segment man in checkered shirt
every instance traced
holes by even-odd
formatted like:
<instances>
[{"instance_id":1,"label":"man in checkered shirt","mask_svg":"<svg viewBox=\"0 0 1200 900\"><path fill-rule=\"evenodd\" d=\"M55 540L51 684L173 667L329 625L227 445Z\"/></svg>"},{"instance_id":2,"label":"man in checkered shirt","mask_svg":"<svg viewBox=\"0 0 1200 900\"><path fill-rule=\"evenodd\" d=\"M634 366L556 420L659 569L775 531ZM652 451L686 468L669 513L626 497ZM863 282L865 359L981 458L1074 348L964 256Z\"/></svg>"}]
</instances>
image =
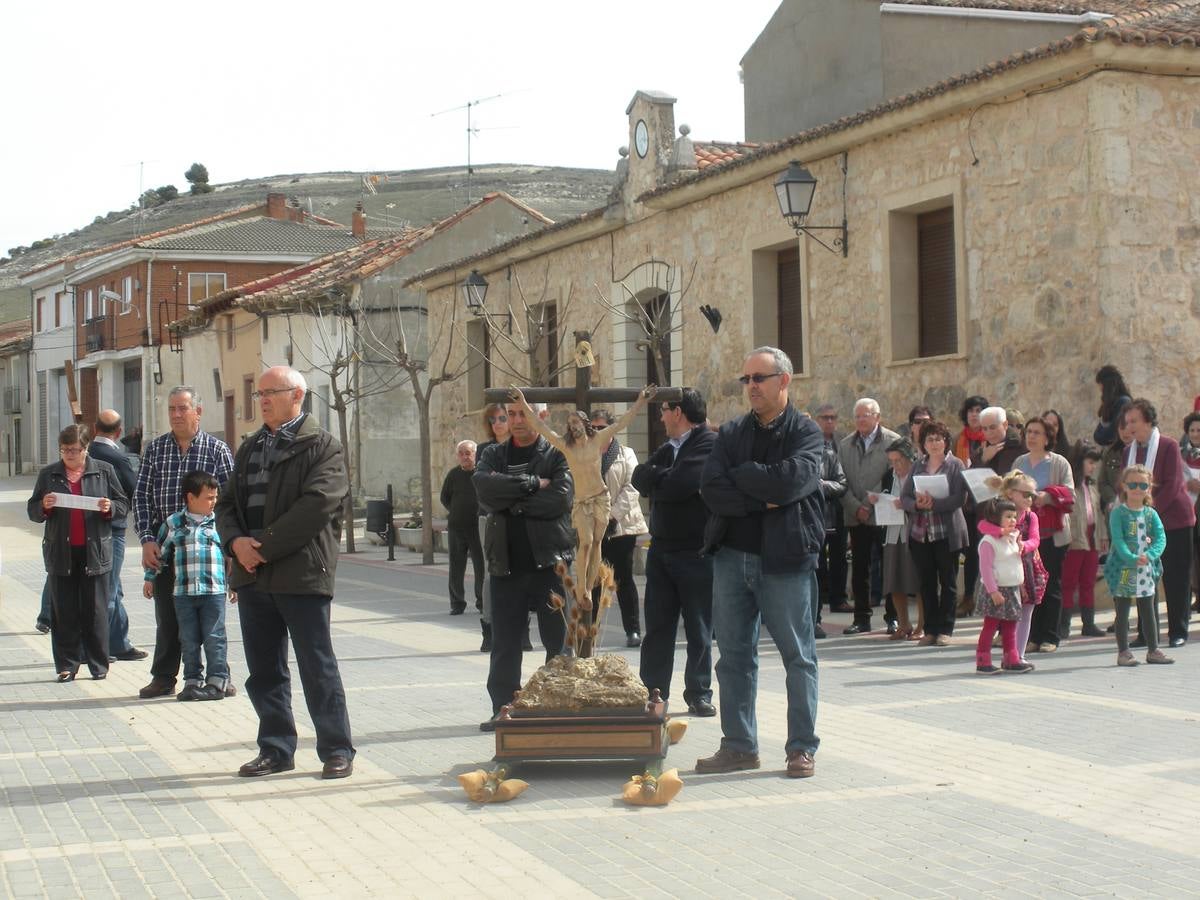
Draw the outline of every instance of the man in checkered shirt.
<instances>
[{"instance_id":1,"label":"man in checkered shirt","mask_svg":"<svg viewBox=\"0 0 1200 900\"><path fill-rule=\"evenodd\" d=\"M202 406L199 395L192 386L181 385L172 389L167 400L171 432L154 439L144 449L134 496L135 523L142 546L142 566L160 572L153 585L156 622L156 644L151 670L152 680L138 692L143 699L174 695L181 661L181 648L174 599L174 572L171 564L160 567L160 548L156 540L159 530L170 515L186 507L182 493L182 476L196 470L210 473L223 488L233 469L233 458L228 444L199 429ZM226 694L237 693L231 682Z\"/></svg>"}]
</instances>

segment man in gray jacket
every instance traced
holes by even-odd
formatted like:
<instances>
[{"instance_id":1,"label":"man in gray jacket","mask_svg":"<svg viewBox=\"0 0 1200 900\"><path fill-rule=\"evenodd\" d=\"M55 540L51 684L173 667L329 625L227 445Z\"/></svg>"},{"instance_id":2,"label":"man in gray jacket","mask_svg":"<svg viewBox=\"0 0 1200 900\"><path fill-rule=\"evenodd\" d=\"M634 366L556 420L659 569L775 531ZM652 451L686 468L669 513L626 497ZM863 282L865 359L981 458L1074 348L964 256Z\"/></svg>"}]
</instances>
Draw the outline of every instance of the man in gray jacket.
<instances>
[{"instance_id":1,"label":"man in gray jacket","mask_svg":"<svg viewBox=\"0 0 1200 900\"><path fill-rule=\"evenodd\" d=\"M889 467L886 448L900 436L880 425L880 406L874 399L864 398L857 401L854 408L855 431L841 440L839 454L846 480L846 490L842 498L844 516L849 532L852 560L851 582L854 605L854 622L843 632L850 635L868 633L871 629L870 572L871 556L877 546L882 551L884 529L876 525L874 510L866 495L881 492L882 480Z\"/></svg>"},{"instance_id":2,"label":"man in gray jacket","mask_svg":"<svg viewBox=\"0 0 1200 900\"><path fill-rule=\"evenodd\" d=\"M307 387L301 373L282 366L269 369L260 377L257 393L265 427L242 444L236 455L233 475L221 494L216 510L218 531L226 553L232 557L229 582L238 595L242 635L249 676L245 686L260 721L258 734L259 756L239 769L239 776L260 776L293 769L297 741L285 647L289 634L317 738L316 751L323 764L322 778L342 778L352 774L354 755L345 695L330 635L330 612L339 547L341 506L349 487L341 445L301 409Z\"/></svg>"}]
</instances>

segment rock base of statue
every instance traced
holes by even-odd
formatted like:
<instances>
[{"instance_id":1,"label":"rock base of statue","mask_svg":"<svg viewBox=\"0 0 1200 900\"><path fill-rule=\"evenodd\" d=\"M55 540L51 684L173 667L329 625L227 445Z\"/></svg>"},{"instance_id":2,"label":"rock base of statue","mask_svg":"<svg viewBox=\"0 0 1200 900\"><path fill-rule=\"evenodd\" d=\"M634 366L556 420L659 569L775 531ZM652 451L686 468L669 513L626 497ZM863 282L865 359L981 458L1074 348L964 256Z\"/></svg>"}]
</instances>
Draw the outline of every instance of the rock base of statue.
<instances>
[{"instance_id":1,"label":"rock base of statue","mask_svg":"<svg viewBox=\"0 0 1200 900\"><path fill-rule=\"evenodd\" d=\"M666 703L655 689L647 702L645 688L621 656L579 658L559 656L542 667L502 711L495 728L496 761L509 763L552 760L634 760L646 764L665 758L670 742L667 732Z\"/></svg>"}]
</instances>

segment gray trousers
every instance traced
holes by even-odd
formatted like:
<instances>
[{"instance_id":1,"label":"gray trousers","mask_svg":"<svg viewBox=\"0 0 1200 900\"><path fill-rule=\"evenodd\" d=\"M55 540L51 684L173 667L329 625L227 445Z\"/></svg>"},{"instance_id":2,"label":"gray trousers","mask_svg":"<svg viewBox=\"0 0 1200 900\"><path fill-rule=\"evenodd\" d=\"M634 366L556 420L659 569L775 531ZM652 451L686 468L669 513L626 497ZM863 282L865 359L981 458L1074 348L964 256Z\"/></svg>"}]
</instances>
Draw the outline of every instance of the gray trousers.
<instances>
[{"instance_id":1,"label":"gray trousers","mask_svg":"<svg viewBox=\"0 0 1200 900\"><path fill-rule=\"evenodd\" d=\"M1159 627L1157 613L1157 595L1136 598L1140 631L1145 640L1148 652L1158 648ZM1129 650L1128 632L1130 611L1134 601L1130 598L1116 597L1114 601L1116 616L1114 629L1119 652L1123 653Z\"/></svg>"}]
</instances>

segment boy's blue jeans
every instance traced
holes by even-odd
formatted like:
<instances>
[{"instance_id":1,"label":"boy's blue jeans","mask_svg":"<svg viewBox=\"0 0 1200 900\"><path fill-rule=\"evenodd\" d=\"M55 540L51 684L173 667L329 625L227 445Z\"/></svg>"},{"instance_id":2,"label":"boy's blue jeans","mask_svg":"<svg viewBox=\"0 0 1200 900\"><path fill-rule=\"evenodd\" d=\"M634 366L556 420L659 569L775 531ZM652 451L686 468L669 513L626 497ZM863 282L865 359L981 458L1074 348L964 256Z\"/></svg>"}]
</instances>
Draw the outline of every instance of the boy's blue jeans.
<instances>
[{"instance_id":1,"label":"boy's blue jeans","mask_svg":"<svg viewBox=\"0 0 1200 900\"><path fill-rule=\"evenodd\" d=\"M174 602L179 629L185 684L199 686L207 682L224 690L228 682L227 645L225 622L225 594L194 595L177 595ZM205 671L201 658L201 646L207 663L207 680L204 676Z\"/></svg>"}]
</instances>

